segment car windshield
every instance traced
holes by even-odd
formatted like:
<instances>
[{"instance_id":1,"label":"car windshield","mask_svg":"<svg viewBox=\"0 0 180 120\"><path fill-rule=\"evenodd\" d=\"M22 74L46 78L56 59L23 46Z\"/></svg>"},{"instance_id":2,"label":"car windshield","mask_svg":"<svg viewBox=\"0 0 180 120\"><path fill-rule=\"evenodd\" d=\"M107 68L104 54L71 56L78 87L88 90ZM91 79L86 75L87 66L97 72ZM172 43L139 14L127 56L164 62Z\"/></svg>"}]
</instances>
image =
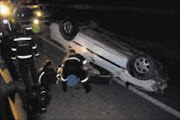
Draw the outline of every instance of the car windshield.
<instances>
[{"instance_id":1,"label":"car windshield","mask_svg":"<svg viewBox=\"0 0 180 120\"><path fill-rule=\"evenodd\" d=\"M29 19L33 17L33 11L31 9L27 8L21 8L17 9L17 11L15 13L15 18L19 20L25 20Z\"/></svg>"},{"instance_id":2,"label":"car windshield","mask_svg":"<svg viewBox=\"0 0 180 120\"><path fill-rule=\"evenodd\" d=\"M26 1L22 1L22 5L35 5L39 3L37 0L24 0Z\"/></svg>"}]
</instances>

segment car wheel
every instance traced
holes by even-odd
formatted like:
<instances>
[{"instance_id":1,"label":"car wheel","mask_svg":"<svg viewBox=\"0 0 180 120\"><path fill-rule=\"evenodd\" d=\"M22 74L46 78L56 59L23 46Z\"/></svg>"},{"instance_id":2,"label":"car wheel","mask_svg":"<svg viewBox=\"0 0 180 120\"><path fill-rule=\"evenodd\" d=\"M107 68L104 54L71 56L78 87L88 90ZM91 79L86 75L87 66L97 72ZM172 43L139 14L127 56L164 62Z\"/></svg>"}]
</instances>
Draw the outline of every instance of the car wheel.
<instances>
[{"instance_id":1,"label":"car wheel","mask_svg":"<svg viewBox=\"0 0 180 120\"><path fill-rule=\"evenodd\" d=\"M66 17L66 18L60 21L59 25L59 29L64 39L69 40L69 41L73 39L76 35L78 31L78 27L76 23L71 19L68 17Z\"/></svg>"},{"instance_id":2,"label":"car wheel","mask_svg":"<svg viewBox=\"0 0 180 120\"><path fill-rule=\"evenodd\" d=\"M146 80L154 77L155 73L156 69L155 71L155 66L154 62L150 57L145 55L140 55L142 56L138 56L132 59L129 63L130 65L129 70L132 76L136 77L137 78L142 80Z\"/></svg>"}]
</instances>

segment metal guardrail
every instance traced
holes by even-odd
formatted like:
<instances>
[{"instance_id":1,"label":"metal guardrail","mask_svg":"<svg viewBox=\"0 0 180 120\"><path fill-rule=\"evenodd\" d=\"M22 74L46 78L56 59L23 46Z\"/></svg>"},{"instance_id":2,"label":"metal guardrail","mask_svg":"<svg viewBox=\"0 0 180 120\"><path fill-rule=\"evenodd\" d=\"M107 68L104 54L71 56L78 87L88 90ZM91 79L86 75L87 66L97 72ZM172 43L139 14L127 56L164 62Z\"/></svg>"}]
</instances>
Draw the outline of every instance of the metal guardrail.
<instances>
[{"instance_id":1,"label":"metal guardrail","mask_svg":"<svg viewBox=\"0 0 180 120\"><path fill-rule=\"evenodd\" d=\"M21 104L20 106L21 101L19 95L17 94L15 94L14 99L13 101L9 96L10 93L23 90L24 88L25 90L25 85L23 89L23 87L21 83L19 82L14 82L11 77L9 72L2 58L0 56L0 120L9 120L14 119L16 120L22 118L25 120L26 120L26 115L22 108Z\"/></svg>"}]
</instances>

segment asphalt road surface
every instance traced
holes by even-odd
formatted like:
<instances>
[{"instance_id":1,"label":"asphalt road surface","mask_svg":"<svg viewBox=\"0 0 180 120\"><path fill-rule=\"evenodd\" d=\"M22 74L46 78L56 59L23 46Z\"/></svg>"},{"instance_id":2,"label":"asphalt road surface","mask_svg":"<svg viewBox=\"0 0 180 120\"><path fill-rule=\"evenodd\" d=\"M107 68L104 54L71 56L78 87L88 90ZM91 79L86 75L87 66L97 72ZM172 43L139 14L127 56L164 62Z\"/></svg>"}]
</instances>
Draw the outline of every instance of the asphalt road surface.
<instances>
[{"instance_id":1,"label":"asphalt road surface","mask_svg":"<svg viewBox=\"0 0 180 120\"><path fill-rule=\"evenodd\" d=\"M178 118L169 113L148 101L136 94L135 94L126 88L114 82L112 84L108 84L108 79L97 79L97 77L91 85L93 90L88 94L86 94L82 86L80 85L74 88L69 88L67 93L61 90L61 84L56 85L52 86L51 90L51 95L52 99L48 108L47 113L34 115L33 119L42 120L49 120L72 119L109 119L132 120L160 120L174 120L178 119ZM49 59L53 61L55 70L61 62L65 54L60 50L49 44L43 40L37 38L36 42L38 43L38 48L40 52L40 57L36 61L36 65L38 69L41 66L45 60ZM49 37L41 35L43 37L47 40L51 41Z\"/></svg>"}]
</instances>

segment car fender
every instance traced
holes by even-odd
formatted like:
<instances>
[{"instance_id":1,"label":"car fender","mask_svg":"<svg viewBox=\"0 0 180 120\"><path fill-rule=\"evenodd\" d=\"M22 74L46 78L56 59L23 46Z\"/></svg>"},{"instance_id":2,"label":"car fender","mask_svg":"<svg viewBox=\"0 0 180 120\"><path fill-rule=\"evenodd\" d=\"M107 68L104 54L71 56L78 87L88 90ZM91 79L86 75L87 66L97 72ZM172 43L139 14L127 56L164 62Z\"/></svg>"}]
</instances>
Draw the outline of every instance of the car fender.
<instances>
[{"instance_id":1,"label":"car fender","mask_svg":"<svg viewBox=\"0 0 180 120\"><path fill-rule=\"evenodd\" d=\"M77 52L84 54L84 52L89 51L93 53L94 55L98 56L103 59L107 61L111 62L111 63L121 67L126 68L128 61L128 56L127 56L124 54L118 53L118 52L103 44L99 42L98 42L94 39L82 33L78 33L74 39L70 44L72 47L73 49L74 45L72 44L76 44L81 47L76 47ZM91 56L93 62L93 55L92 57Z\"/></svg>"},{"instance_id":2,"label":"car fender","mask_svg":"<svg viewBox=\"0 0 180 120\"><path fill-rule=\"evenodd\" d=\"M68 47L70 43L69 41L65 40L62 36L62 35L59 30L59 26L58 23L53 23L49 26L50 34L51 39L59 43L64 47L66 52L68 52Z\"/></svg>"}]
</instances>

